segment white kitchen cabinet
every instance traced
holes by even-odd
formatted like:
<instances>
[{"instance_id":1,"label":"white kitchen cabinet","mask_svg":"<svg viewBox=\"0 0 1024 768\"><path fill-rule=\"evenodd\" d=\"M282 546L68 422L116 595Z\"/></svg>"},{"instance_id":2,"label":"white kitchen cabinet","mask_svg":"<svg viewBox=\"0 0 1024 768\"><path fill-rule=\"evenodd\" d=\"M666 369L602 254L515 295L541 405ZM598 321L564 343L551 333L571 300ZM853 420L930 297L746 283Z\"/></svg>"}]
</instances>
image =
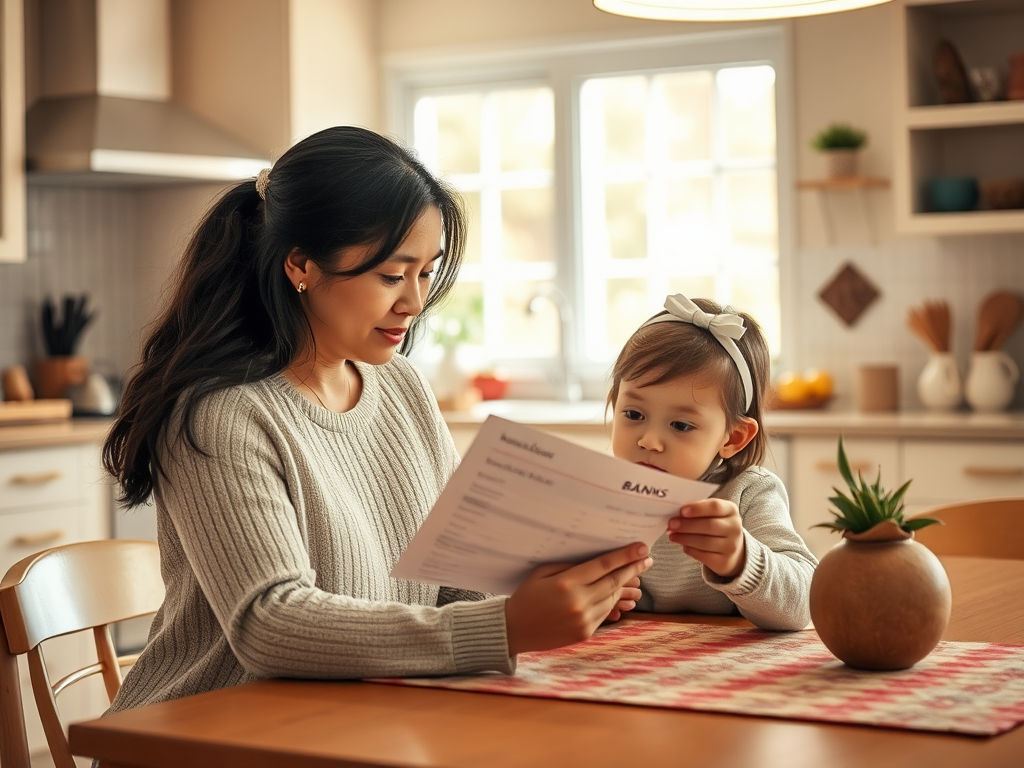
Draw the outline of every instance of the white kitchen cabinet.
<instances>
[{"instance_id":1,"label":"white kitchen cabinet","mask_svg":"<svg viewBox=\"0 0 1024 768\"><path fill-rule=\"evenodd\" d=\"M927 180L942 176L966 176L980 179L1024 178L1024 100L949 104L942 103L932 65L936 43L945 38L953 43L966 67L996 66L1006 78L1009 56L1022 53L1020 30L1024 28L1024 0L903 0L895 10L895 58L897 62L894 191L897 230L902 233L934 235L1024 231L1024 210L979 210L949 213L929 212L926 196Z\"/></svg>"},{"instance_id":2,"label":"white kitchen cabinet","mask_svg":"<svg viewBox=\"0 0 1024 768\"><path fill-rule=\"evenodd\" d=\"M1008 497L1024 497L1024 444L993 441L929 441L907 440L902 443L903 478L914 478L905 498L908 514L915 514L928 508L960 501Z\"/></svg>"},{"instance_id":3,"label":"white kitchen cabinet","mask_svg":"<svg viewBox=\"0 0 1024 768\"><path fill-rule=\"evenodd\" d=\"M790 462L787 488L790 498L791 512L795 529L804 539L811 551L819 558L840 540L838 534L827 529L811 527L832 520L830 497L835 495L833 487L845 491L847 487L839 472L837 458L838 435L825 437L812 437L796 436L790 438ZM880 470L883 487L895 487L901 476L898 441L890 439L853 438L844 440L844 448L852 470L855 474L859 472L870 482L874 482Z\"/></svg>"},{"instance_id":4,"label":"white kitchen cabinet","mask_svg":"<svg viewBox=\"0 0 1024 768\"><path fill-rule=\"evenodd\" d=\"M107 538L109 530L109 507L110 489L100 470L98 445L93 444L0 451L0 573L4 573L19 560L44 549L77 541ZM78 633L47 641L43 647L51 677L55 681L72 671L96 660L91 633ZM63 692L57 700L64 722L95 717L103 712L107 705L101 679L94 677ZM23 656L19 661L30 752L47 753L45 738L36 712L26 664Z\"/></svg>"},{"instance_id":5,"label":"white kitchen cabinet","mask_svg":"<svg viewBox=\"0 0 1024 768\"><path fill-rule=\"evenodd\" d=\"M1024 445L1021 441L972 439L948 440L880 437L843 439L853 472L860 471L868 482L874 482L880 467L882 486L893 492L909 479L911 483L904 500L906 516L913 515L934 507L965 500L1024 496ZM833 519L829 497L834 495L832 488L837 488L850 495L838 471L836 460L838 436L832 436L791 436L789 491L794 525L816 556L820 557L839 541L839 534L810 526Z\"/></svg>"},{"instance_id":6,"label":"white kitchen cabinet","mask_svg":"<svg viewBox=\"0 0 1024 768\"><path fill-rule=\"evenodd\" d=\"M0 0L0 262L24 262L26 258L25 181L24 123L24 29L22 0Z\"/></svg>"}]
</instances>

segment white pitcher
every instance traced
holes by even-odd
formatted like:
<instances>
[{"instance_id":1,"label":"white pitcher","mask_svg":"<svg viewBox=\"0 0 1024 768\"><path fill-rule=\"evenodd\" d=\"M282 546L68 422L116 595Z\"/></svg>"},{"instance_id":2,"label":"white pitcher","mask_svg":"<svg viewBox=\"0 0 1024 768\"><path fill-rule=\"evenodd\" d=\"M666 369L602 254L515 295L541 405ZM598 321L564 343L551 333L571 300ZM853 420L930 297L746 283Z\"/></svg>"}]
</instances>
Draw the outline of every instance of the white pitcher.
<instances>
[{"instance_id":1,"label":"white pitcher","mask_svg":"<svg viewBox=\"0 0 1024 768\"><path fill-rule=\"evenodd\" d=\"M955 409L963 400L963 386L955 358L950 352L936 352L931 354L917 381L917 391L922 404L930 410L945 411Z\"/></svg>"},{"instance_id":2,"label":"white pitcher","mask_svg":"<svg viewBox=\"0 0 1024 768\"><path fill-rule=\"evenodd\" d=\"M1012 359L1004 352L998 350L973 352L966 381L965 392L967 401L974 410L985 412L996 412L1006 409L1014 398L1016 385L1019 380L1019 369Z\"/></svg>"}]
</instances>

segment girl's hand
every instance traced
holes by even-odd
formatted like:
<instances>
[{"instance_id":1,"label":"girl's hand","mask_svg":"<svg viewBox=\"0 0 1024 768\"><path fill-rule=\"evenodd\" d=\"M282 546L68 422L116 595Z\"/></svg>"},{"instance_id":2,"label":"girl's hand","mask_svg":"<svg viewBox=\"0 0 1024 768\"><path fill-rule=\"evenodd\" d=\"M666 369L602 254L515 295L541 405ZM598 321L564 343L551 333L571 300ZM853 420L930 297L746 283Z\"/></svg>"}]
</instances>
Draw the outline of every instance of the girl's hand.
<instances>
[{"instance_id":1,"label":"girl's hand","mask_svg":"<svg viewBox=\"0 0 1024 768\"><path fill-rule=\"evenodd\" d=\"M738 508L735 503L719 499L706 499L682 507L679 516L671 519L668 524L669 539L682 546L685 553L700 562L722 578L733 578L741 573L745 565L746 554L742 523Z\"/></svg>"},{"instance_id":2,"label":"girl's hand","mask_svg":"<svg viewBox=\"0 0 1024 768\"><path fill-rule=\"evenodd\" d=\"M505 603L506 630L510 655L531 651L553 649L588 639L604 620L639 596L639 590L628 585L652 565L646 544L635 543L577 565L561 564L547 564L536 568Z\"/></svg>"},{"instance_id":3,"label":"girl's hand","mask_svg":"<svg viewBox=\"0 0 1024 768\"><path fill-rule=\"evenodd\" d=\"M624 613L634 609L641 595L640 584L640 577L636 576L624 585L620 593L619 600L606 619L604 623L610 623L618 621Z\"/></svg>"}]
</instances>

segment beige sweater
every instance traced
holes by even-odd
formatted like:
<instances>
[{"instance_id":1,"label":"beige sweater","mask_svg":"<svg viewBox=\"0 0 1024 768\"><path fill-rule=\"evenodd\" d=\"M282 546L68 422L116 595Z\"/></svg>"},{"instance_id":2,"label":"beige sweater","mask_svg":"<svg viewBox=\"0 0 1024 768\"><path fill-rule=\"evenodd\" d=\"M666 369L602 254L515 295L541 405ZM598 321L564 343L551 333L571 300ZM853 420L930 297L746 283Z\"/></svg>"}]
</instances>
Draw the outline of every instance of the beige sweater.
<instances>
[{"instance_id":1,"label":"beige sweater","mask_svg":"<svg viewBox=\"0 0 1024 768\"><path fill-rule=\"evenodd\" d=\"M404 357L398 356L384 366L357 365L364 382L361 399L353 410L337 415L309 402L282 376L227 389L204 398L195 420L195 431L206 457L178 442L161 453L167 475L157 479L155 497L166 599L153 624L149 644L128 676L110 711L116 711L268 677L338 678L469 673L486 670L514 671L514 660L508 657L503 597L438 606L438 587L389 578L389 572L423 520L459 461L452 440L423 378Z\"/></svg>"}]
</instances>

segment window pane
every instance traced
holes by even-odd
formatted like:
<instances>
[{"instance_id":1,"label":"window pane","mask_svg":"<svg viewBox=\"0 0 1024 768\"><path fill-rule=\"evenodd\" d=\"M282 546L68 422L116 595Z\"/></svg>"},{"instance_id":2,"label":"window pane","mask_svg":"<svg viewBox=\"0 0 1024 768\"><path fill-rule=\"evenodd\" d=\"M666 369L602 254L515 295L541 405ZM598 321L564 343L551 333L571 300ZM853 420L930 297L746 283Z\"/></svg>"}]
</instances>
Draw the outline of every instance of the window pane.
<instances>
[{"instance_id":1,"label":"window pane","mask_svg":"<svg viewBox=\"0 0 1024 768\"><path fill-rule=\"evenodd\" d=\"M613 259L642 259L647 257L647 234L646 185L642 183L627 183L623 184L608 184L605 188L605 215L609 244L609 253Z\"/></svg>"},{"instance_id":2,"label":"window pane","mask_svg":"<svg viewBox=\"0 0 1024 768\"><path fill-rule=\"evenodd\" d=\"M675 257L700 258L701 251L707 252L713 247L715 232L713 188L712 178L669 179L666 183L666 196L668 228L667 233L669 240L662 249Z\"/></svg>"},{"instance_id":3,"label":"window pane","mask_svg":"<svg viewBox=\"0 0 1024 768\"><path fill-rule=\"evenodd\" d=\"M608 346L617 352L641 323L655 313L649 306L646 280L631 278L629 279L612 279L607 281L606 296L607 315L606 324L606 341Z\"/></svg>"},{"instance_id":4,"label":"window pane","mask_svg":"<svg viewBox=\"0 0 1024 768\"><path fill-rule=\"evenodd\" d=\"M722 69L718 74L724 144L726 155L731 158L774 158L776 145L775 118L775 70L768 66Z\"/></svg>"},{"instance_id":5,"label":"window pane","mask_svg":"<svg viewBox=\"0 0 1024 768\"><path fill-rule=\"evenodd\" d=\"M478 173L480 169L480 124L481 94L477 93L437 96L428 99L433 102L436 110L437 132L437 168L443 174L468 173Z\"/></svg>"},{"instance_id":6,"label":"window pane","mask_svg":"<svg viewBox=\"0 0 1024 768\"><path fill-rule=\"evenodd\" d=\"M765 270L759 273L755 271L735 275L732 279L732 304L738 309L752 315L761 327L770 349L778 349L781 341L780 316L778 282L773 270Z\"/></svg>"},{"instance_id":7,"label":"window pane","mask_svg":"<svg viewBox=\"0 0 1024 768\"><path fill-rule=\"evenodd\" d=\"M477 191L461 192L465 205L465 211L467 223L466 244L464 263L480 263L482 259L482 231L480 211L480 195Z\"/></svg>"},{"instance_id":8,"label":"window pane","mask_svg":"<svg viewBox=\"0 0 1024 768\"><path fill-rule=\"evenodd\" d=\"M541 300L535 301L533 312L529 311L530 302L547 283L535 281L507 281L502 284L504 342L506 346L519 349L521 354L538 357L549 357L557 354L560 333L558 316L551 301Z\"/></svg>"},{"instance_id":9,"label":"window pane","mask_svg":"<svg viewBox=\"0 0 1024 768\"><path fill-rule=\"evenodd\" d=\"M430 323L435 343L446 344L462 343L483 344L483 300L482 285L478 282L459 281L453 289L444 305Z\"/></svg>"},{"instance_id":10,"label":"window pane","mask_svg":"<svg viewBox=\"0 0 1024 768\"><path fill-rule=\"evenodd\" d=\"M524 189L504 190L501 194L502 216L502 234L503 240L502 253L504 261L554 261L553 208L553 190L549 187L538 189Z\"/></svg>"},{"instance_id":11,"label":"window pane","mask_svg":"<svg viewBox=\"0 0 1024 768\"><path fill-rule=\"evenodd\" d=\"M533 88L521 90L498 91L496 95L500 136L500 165L502 170L551 170L553 166L554 126L554 113L553 94L550 88Z\"/></svg>"},{"instance_id":12,"label":"window pane","mask_svg":"<svg viewBox=\"0 0 1024 768\"><path fill-rule=\"evenodd\" d=\"M645 159L644 130L645 116L645 104L647 96L647 78L641 76L608 78L591 82L599 85L603 100L605 166L632 163L643 163Z\"/></svg>"},{"instance_id":13,"label":"window pane","mask_svg":"<svg viewBox=\"0 0 1024 768\"><path fill-rule=\"evenodd\" d=\"M777 247L777 219L776 182L774 170L731 173L726 178L728 209L732 244L745 249L756 249L766 252L774 260Z\"/></svg>"},{"instance_id":14,"label":"window pane","mask_svg":"<svg viewBox=\"0 0 1024 768\"><path fill-rule=\"evenodd\" d=\"M668 294L682 293L689 298L708 298L714 300L716 294L715 277L711 275L689 275L691 276L668 278Z\"/></svg>"},{"instance_id":15,"label":"window pane","mask_svg":"<svg viewBox=\"0 0 1024 768\"><path fill-rule=\"evenodd\" d=\"M673 73L655 76L653 80L657 104L657 125L664 130L667 160L674 161L709 160L712 154L711 128L713 79L711 71Z\"/></svg>"}]
</instances>

